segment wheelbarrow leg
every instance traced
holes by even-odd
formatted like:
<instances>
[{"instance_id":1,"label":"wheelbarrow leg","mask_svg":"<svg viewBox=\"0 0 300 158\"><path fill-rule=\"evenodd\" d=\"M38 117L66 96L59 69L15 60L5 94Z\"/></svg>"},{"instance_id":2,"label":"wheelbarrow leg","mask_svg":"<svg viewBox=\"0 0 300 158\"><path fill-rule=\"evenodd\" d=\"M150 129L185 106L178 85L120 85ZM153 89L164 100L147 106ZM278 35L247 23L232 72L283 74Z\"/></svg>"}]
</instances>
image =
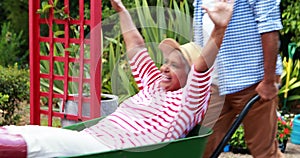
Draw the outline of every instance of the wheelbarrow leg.
<instances>
[{"instance_id":1,"label":"wheelbarrow leg","mask_svg":"<svg viewBox=\"0 0 300 158\"><path fill-rule=\"evenodd\" d=\"M247 114L248 112L251 108L254 103L260 99L260 97L259 95L255 95L254 97L250 99L241 112L236 119L231 127L223 138L222 140L212 155L211 158L217 158L223 150L225 146L232 136L241 123L244 118Z\"/></svg>"}]
</instances>

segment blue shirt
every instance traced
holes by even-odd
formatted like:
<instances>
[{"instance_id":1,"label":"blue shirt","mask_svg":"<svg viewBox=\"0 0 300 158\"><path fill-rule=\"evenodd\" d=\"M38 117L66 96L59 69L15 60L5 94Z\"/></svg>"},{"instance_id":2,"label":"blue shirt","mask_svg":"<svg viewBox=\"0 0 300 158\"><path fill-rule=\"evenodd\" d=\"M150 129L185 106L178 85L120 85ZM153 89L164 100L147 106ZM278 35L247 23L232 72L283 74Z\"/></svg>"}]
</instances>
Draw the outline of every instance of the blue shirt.
<instances>
[{"instance_id":1,"label":"blue shirt","mask_svg":"<svg viewBox=\"0 0 300 158\"><path fill-rule=\"evenodd\" d=\"M230 94L240 91L250 86L259 82L263 79L264 71L264 66L263 53L261 39L261 33L263 33L281 29L282 27L280 16L280 0L235 0L233 15L231 20L228 26L218 55L216 61L218 73L218 78L220 93L221 95ZM201 8L202 0L195 0L194 4L195 8L194 13L194 42L203 46L203 32L202 27L203 23L202 18L204 14L204 10ZM280 55L278 55L276 70L276 74L280 75L282 72L282 64Z\"/></svg>"}]
</instances>

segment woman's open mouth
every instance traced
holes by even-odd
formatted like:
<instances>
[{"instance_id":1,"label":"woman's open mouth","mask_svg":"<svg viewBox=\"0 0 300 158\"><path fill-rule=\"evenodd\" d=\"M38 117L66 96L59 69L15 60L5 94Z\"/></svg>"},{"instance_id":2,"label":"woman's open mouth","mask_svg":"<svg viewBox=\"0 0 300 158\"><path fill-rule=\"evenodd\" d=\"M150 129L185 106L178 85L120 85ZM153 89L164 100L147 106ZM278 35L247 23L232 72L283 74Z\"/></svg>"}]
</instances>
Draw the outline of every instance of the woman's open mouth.
<instances>
[{"instance_id":1,"label":"woman's open mouth","mask_svg":"<svg viewBox=\"0 0 300 158\"><path fill-rule=\"evenodd\" d=\"M166 75L162 75L162 82L170 82L171 81L171 77L170 77Z\"/></svg>"}]
</instances>

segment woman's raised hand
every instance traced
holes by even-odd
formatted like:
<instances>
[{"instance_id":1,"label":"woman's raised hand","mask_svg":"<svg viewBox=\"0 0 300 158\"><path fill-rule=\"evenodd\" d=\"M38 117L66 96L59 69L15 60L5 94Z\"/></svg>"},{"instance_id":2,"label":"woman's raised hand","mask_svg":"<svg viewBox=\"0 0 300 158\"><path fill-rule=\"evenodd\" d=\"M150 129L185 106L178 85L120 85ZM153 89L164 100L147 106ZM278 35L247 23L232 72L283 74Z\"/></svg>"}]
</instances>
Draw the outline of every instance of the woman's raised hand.
<instances>
[{"instance_id":1,"label":"woman's raised hand","mask_svg":"<svg viewBox=\"0 0 300 158\"><path fill-rule=\"evenodd\" d=\"M113 7L116 12L120 12L126 10L126 9L121 0L110 0L111 2L112 7Z\"/></svg>"},{"instance_id":2,"label":"woman's raised hand","mask_svg":"<svg viewBox=\"0 0 300 158\"><path fill-rule=\"evenodd\" d=\"M210 18L213 22L214 23L216 28L226 28L231 18L233 11L234 0L214 0L214 4L213 7L209 7L204 5L202 7L208 14Z\"/></svg>"}]
</instances>

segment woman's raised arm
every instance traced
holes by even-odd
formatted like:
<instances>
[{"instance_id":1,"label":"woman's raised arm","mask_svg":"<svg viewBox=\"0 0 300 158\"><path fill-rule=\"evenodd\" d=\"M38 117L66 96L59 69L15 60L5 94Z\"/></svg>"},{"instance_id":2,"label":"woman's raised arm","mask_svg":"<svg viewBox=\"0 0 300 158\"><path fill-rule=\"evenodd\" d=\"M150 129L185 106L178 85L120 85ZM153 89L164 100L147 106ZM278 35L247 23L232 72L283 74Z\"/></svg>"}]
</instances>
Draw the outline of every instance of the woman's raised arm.
<instances>
[{"instance_id":1,"label":"woman's raised arm","mask_svg":"<svg viewBox=\"0 0 300 158\"><path fill-rule=\"evenodd\" d=\"M120 24L122 33L125 43L128 57L130 59L136 54L137 50L145 45L144 40L141 34L140 34L132 20L131 16L128 11L123 4L121 0L110 0L113 8L119 14L120 20Z\"/></svg>"},{"instance_id":2,"label":"woman's raised arm","mask_svg":"<svg viewBox=\"0 0 300 158\"><path fill-rule=\"evenodd\" d=\"M229 24L232 14L234 1L232 0L224 0L220 1L216 1L214 6L210 8L203 6L203 9L206 10L206 11L213 22L215 26L212 32L208 41L202 50L201 54L195 62L195 70L201 72L205 71L213 65L215 59L220 47L228 24Z\"/></svg>"}]
</instances>

